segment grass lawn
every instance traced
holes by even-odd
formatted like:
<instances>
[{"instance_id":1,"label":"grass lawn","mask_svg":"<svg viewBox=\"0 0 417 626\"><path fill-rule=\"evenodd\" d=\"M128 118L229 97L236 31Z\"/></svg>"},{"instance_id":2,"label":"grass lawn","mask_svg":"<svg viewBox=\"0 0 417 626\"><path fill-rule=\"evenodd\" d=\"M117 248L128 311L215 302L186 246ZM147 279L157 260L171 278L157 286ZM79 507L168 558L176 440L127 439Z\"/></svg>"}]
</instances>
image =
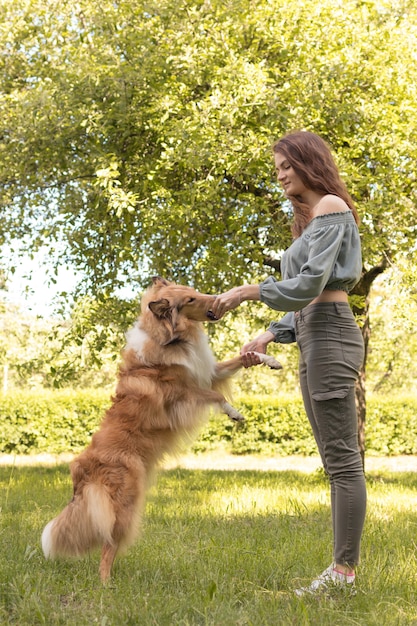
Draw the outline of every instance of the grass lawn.
<instances>
[{"instance_id":1,"label":"grass lawn","mask_svg":"<svg viewBox=\"0 0 417 626\"><path fill-rule=\"evenodd\" d=\"M0 467L0 624L100 626L137 625L143 626L198 625L223 626L306 625L323 626L376 625L417 625L417 472L368 472L369 505L356 596L348 598L342 593L330 597L298 599L292 590L323 570L331 562L331 531L327 482L321 472L305 473L293 471L238 471L170 469L163 471L149 494L141 540L116 562L111 583L103 588L98 577L99 554L94 553L81 560L45 562L39 543L42 528L71 498L71 487L67 465L53 467Z\"/></svg>"}]
</instances>

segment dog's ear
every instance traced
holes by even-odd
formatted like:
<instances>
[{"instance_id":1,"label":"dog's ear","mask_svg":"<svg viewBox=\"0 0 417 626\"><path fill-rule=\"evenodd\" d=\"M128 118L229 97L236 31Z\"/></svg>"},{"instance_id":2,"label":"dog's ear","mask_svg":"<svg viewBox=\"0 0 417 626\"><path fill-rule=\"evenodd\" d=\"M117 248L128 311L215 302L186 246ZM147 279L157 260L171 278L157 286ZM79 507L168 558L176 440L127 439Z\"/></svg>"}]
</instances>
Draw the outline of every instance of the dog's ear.
<instances>
[{"instance_id":1,"label":"dog's ear","mask_svg":"<svg viewBox=\"0 0 417 626\"><path fill-rule=\"evenodd\" d=\"M149 308L154 315L159 319L166 319L170 320L172 315L172 308L169 302L166 298L157 301L153 301L148 304Z\"/></svg>"},{"instance_id":2,"label":"dog's ear","mask_svg":"<svg viewBox=\"0 0 417 626\"><path fill-rule=\"evenodd\" d=\"M178 309L172 306L166 298L164 298L158 301L151 301L148 306L150 310L161 322L161 326L165 335L164 339L161 342L162 345L166 345L174 341L177 337L176 332L178 317Z\"/></svg>"},{"instance_id":3,"label":"dog's ear","mask_svg":"<svg viewBox=\"0 0 417 626\"><path fill-rule=\"evenodd\" d=\"M152 276L152 281L153 285L163 286L167 286L170 284L167 280L160 276L154 276L153 278Z\"/></svg>"}]
</instances>

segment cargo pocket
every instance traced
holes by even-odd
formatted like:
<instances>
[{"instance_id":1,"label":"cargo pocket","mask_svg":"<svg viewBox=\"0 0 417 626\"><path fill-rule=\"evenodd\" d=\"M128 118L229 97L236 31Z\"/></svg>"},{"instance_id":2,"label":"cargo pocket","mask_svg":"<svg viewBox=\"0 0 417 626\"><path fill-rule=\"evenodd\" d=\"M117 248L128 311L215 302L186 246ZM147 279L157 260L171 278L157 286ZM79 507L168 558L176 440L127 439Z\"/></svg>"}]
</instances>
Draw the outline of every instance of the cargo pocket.
<instances>
[{"instance_id":1,"label":"cargo pocket","mask_svg":"<svg viewBox=\"0 0 417 626\"><path fill-rule=\"evenodd\" d=\"M334 389L320 390L312 392L313 409L324 449L327 455L334 445L339 446L335 442L342 440L346 440L353 436L357 430L357 423L355 401L355 391L353 387L339 387Z\"/></svg>"},{"instance_id":2,"label":"cargo pocket","mask_svg":"<svg viewBox=\"0 0 417 626\"><path fill-rule=\"evenodd\" d=\"M349 390L348 386L347 388L342 388L329 390L325 391L317 391L312 393L312 398L316 401L323 401L335 399L342 399L347 397Z\"/></svg>"}]
</instances>

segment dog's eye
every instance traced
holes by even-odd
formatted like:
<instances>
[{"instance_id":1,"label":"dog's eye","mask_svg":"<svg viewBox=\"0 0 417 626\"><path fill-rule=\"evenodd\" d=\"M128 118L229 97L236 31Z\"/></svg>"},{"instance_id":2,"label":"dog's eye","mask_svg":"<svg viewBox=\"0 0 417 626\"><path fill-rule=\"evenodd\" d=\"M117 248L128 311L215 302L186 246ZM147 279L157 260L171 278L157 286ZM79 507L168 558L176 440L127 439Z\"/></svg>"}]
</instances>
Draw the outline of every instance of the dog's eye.
<instances>
[{"instance_id":1,"label":"dog's eye","mask_svg":"<svg viewBox=\"0 0 417 626\"><path fill-rule=\"evenodd\" d=\"M192 297L188 299L188 302L189 304L194 302L196 300L194 299L196 298Z\"/></svg>"}]
</instances>

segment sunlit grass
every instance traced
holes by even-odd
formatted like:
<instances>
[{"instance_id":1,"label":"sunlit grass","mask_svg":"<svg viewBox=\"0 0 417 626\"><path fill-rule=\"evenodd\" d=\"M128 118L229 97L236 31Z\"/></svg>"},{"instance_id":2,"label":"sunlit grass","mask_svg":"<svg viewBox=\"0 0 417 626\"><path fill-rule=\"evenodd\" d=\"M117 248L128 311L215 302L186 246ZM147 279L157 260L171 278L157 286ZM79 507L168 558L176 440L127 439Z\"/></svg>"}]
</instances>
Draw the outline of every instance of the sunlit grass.
<instances>
[{"instance_id":1,"label":"sunlit grass","mask_svg":"<svg viewBox=\"0 0 417 626\"><path fill-rule=\"evenodd\" d=\"M362 565L358 574L358 594L351 599L342 595L324 599L298 599L292 591L298 584L307 582L328 565L331 559L331 532L328 489L323 473L190 470L176 469L163 472L150 492L140 542L116 562L111 584L103 589L98 578L98 553L77 561L45 561L38 543L43 525L72 497L68 467L0 467L0 624L33 625L159 625L261 626L266 625L417 625L417 473L369 473L368 478L369 504L362 553Z\"/></svg>"}]
</instances>

